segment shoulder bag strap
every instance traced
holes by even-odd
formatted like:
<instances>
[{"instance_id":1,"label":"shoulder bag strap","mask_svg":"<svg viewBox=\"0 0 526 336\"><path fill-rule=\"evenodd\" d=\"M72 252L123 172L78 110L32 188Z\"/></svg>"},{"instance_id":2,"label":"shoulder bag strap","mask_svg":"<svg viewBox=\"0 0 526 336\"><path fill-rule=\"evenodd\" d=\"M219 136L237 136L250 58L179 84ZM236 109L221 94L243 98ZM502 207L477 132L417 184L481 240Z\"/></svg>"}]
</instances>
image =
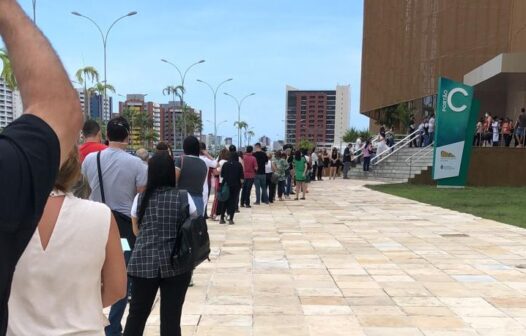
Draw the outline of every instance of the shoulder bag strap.
<instances>
[{"instance_id":1,"label":"shoulder bag strap","mask_svg":"<svg viewBox=\"0 0 526 336\"><path fill-rule=\"evenodd\" d=\"M100 159L101 154L100 150L97 154L97 163L98 175L100 191L101 195L101 199L104 204L105 202L105 198L103 182L101 166Z\"/></svg>"}]
</instances>

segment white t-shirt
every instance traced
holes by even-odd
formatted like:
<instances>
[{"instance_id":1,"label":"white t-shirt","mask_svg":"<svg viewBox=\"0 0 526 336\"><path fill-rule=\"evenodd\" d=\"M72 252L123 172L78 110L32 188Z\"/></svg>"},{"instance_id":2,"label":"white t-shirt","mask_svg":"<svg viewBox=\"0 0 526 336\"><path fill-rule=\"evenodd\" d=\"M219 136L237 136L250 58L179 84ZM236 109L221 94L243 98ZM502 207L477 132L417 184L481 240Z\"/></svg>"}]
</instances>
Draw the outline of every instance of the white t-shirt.
<instances>
[{"instance_id":1,"label":"white t-shirt","mask_svg":"<svg viewBox=\"0 0 526 336\"><path fill-rule=\"evenodd\" d=\"M200 157L205 163L207 167L207 169L213 169L217 167L217 161L209 159L208 157L201 155ZM204 183L203 188L203 196L204 204L206 205L208 198L208 191L209 193L208 186L208 170L207 173Z\"/></svg>"},{"instance_id":2,"label":"white t-shirt","mask_svg":"<svg viewBox=\"0 0 526 336\"><path fill-rule=\"evenodd\" d=\"M434 118L430 118L428 124L428 132L430 133L434 132L435 123L435 119Z\"/></svg>"},{"instance_id":3,"label":"white t-shirt","mask_svg":"<svg viewBox=\"0 0 526 336\"><path fill-rule=\"evenodd\" d=\"M221 184L223 182L223 178L221 176L221 169L223 166L225 162L226 164L227 160L220 160L218 164L218 167L217 167L219 174L219 180Z\"/></svg>"},{"instance_id":4,"label":"white t-shirt","mask_svg":"<svg viewBox=\"0 0 526 336\"><path fill-rule=\"evenodd\" d=\"M266 174L274 172L272 170L272 162L270 159L265 165L265 172Z\"/></svg>"},{"instance_id":5,"label":"white t-shirt","mask_svg":"<svg viewBox=\"0 0 526 336\"><path fill-rule=\"evenodd\" d=\"M138 209L138 202L139 194L137 194L134 199L133 202L131 210L131 217L138 218L138 213L137 215ZM188 199L189 211L190 215L194 215L197 211L196 206L192 198L189 193L187 193Z\"/></svg>"}]
</instances>

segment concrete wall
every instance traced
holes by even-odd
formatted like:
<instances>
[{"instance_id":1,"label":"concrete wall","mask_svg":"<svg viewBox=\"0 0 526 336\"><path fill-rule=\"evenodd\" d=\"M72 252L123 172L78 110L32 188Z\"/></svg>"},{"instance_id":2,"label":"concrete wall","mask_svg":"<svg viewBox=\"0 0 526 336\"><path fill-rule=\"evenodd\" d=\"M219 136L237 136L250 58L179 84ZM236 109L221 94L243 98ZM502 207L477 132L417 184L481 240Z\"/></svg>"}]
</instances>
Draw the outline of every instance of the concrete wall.
<instances>
[{"instance_id":1,"label":"concrete wall","mask_svg":"<svg viewBox=\"0 0 526 336\"><path fill-rule=\"evenodd\" d=\"M500 147L496 148L486 147L478 147L473 149L473 154L468 177L468 186L505 186L526 187L526 148L510 148ZM410 183L415 184L436 185L436 182L432 180L432 171L430 169L410 180Z\"/></svg>"}]
</instances>

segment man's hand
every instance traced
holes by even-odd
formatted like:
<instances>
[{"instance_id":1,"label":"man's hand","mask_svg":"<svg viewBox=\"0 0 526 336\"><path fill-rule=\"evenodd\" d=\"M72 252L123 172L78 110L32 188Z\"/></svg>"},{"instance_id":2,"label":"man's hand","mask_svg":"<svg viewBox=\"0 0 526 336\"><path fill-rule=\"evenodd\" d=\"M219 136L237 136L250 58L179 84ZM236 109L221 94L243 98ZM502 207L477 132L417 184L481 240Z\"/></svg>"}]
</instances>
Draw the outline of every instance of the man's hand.
<instances>
[{"instance_id":1,"label":"man's hand","mask_svg":"<svg viewBox=\"0 0 526 336\"><path fill-rule=\"evenodd\" d=\"M83 117L77 92L73 88L68 76L59 59L48 41L23 11L15 0L0 0L0 33L6 45L16 79L18 83L25 109L25 113L36 115L45 121L53 130L59 139L61 150L61 164L67 159L69 153L79 137Z\"/></svg>"}]
</instances>

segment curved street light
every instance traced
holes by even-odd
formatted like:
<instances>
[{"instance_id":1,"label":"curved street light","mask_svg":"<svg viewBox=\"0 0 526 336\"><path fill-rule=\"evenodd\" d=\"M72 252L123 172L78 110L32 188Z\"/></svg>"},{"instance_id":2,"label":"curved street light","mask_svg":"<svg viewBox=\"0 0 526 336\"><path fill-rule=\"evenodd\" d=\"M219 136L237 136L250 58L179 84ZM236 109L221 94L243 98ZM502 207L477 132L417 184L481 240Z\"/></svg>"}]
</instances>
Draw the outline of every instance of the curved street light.
<instances>
[{"instance_id":1,"label":"curved street light","mask_svg":"<svg viewBox=\"0 0 526 336\"><path fill-rule=\"evenodd\" d=\"M185 113L186 108L184 104L184 102L185 84L184 86L186 76L189 70L195 66L199 64L201 64L205 62L205 60L201 60L194 63L187 67L185 71L183 73L176 64L165 59L161 59L161 61L165 63L170 65L176 69L180 77L181 85L183 89L180 96L181 108L182 109L183 125L184 129L182 133L183 137L183 140L186 135L186 129L187 129ZM174 134L174 144L176 136L174 132ZM175 114L174 116L174 124L175 122Z\"/></svg>"},{"instance_id":2,"label":"curved street light","mask_svg":"<svg viewBox=\"0 0 526 336\"><path fill-rule=\"evenodd\" d=\"M216 88L214 90L214 87L210 84L205 81L198 79L196 80L199 82L209 87L213 94L214 108L214 149L217 150L217 130L218 126L217 121L217 93L220 87L226 83L232 81L233 79L234 78L229 78L218 84Z\"/></svg>"},{"instance_id":3,"label":"curved street light","mask_svg":"<svg viewBox=\"0 0 526 336\"><path fill-rule=\"evenodd\" d=\"M102 40L103 44L104 58L104 84L106 85L108 84L107 79L107 46L108 36L110 32L116 23L127 17L133 16L139 13L137 11L133 11L116 19L109 27L105 34L99 25L91 18L78 12L74 11L70 14L84 18L88 20L94 24L100 33ZM104 105L106 108L107 100L107 90L104 86Z\"/></svg>"},{"instance_id":4,"label":"curved street light","mask_svg":"<svg viewBox=\"0 0 526 336\"><path fill-rule=\"evenodd\" d=\"M239 100L234 96L226 92L224 92L225 95L231 97L236 103L238 107L238 124L240 123L241 119L241 107L244 100L251 96L254 96L255 94L256 93L251 93L245 96L240 100ZM241 144L241 129L238 128L238 148L240 148Z\"/></svg>"}]
</instances>

